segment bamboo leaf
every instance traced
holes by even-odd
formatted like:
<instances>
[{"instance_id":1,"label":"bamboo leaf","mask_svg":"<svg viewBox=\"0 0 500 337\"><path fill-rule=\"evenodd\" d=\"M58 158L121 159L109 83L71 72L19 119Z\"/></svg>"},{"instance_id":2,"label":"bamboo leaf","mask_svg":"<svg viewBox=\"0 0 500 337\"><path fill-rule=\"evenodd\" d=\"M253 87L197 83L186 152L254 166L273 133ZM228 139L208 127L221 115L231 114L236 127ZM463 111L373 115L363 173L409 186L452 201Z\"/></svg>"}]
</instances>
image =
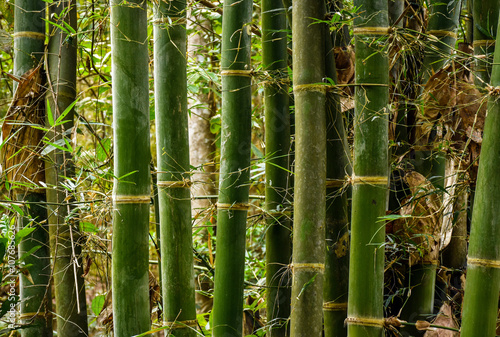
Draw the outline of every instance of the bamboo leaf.
<instances>
[{"instance_id":1,"label":"bamboo leaf","mask_svg":"<svg viewBox=\"0 0 500 337\"><path fill-rule=\"evenodd\" d=\"M23 253L19 259L21 261L22 261L28 257L30 256L37 251L43 246L40 245L38 245L33 247L28 251ZM33 285L33 281L30 275L29 277L27 277ZM30 228L34 230L36 228ZM24 271L23 274L25 274ZM26 265L25 267L27 267Z\"/></svg>"},{"instance_id":2,"label":"bamboo leaf","mask_svg":"<svg viewBox=\"0 0 500 337\"><path fill-rule=\"evenodd\" d=\"M98 295L92 300L91 305L91 309L93 313L97 316L99 315L104 307L106 296L104 295Z\"/></svg>"},{"instance_id":3,"label":"bamboo leaf","mask_svg":"<svg viewBox=\"0 0 500 337\"><path fill-rule=\"evenodd\" d=\"M307 281L301 289L298 295L297 294L297 299L299 299L302 294L309 286L313 284L318 274L316 274L308 281Z\"/></svg>"},{"instance_id":4,"label":"bamboo leaf","mask_svg":"<svg viewBox=\"0 0 500 337\"><path fill-rule=\"evenodd\" d=\"M60 114L60 115L55 122L55 126L61 125L67 122L69 121L63 121L63 120L72 110L75 105L78 101L78 99L74 101Z\"/></svg>"},{"instance_id":5,"label":"bamboo leaf","mask_svg":"<svg viewBox=\"0 0 500 337\"><path fill-rule=\"evenodd\" d=\"M53 127L55 124L54 116L52 112L51 105L48 99L47 102L46 107L47 117L47 121L48 121L50 126Z\"/></svg>"},{"instance_id":6,"label":"bamboo leaf","mask_svg":"<svg viewBox=\"0 0 500 337\"><path fill-rule=\"evenodd\" d=\"M34 227L25 227L17 232L15 235L15 245L18 245L21 240L25 237L32 233L35 229Z\"/></svg>"}]
</instances>

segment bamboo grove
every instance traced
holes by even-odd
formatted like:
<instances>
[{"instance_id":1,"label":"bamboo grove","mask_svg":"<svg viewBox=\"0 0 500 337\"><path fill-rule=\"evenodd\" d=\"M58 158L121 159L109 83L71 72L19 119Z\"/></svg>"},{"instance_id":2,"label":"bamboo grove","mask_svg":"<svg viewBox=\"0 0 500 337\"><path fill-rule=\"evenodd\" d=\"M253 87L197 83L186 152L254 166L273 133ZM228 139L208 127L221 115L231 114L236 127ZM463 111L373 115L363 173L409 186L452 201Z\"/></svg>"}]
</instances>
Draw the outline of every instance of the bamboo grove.
<instances>
[{"instance_id":1,"label":"bamboo grove","mask_svg":"<svg viewBox=\"0 0 500 337\"><path fill-rule=\"evenodd\" d=\"M500 143L494 133L500 132L500 33L498 0L455 0L157 0L151 1L13 0L0 4L1 213L0 220L0 336L268 336L359 337L406 336L500 337L500 175Z\"/></svg>"}]
</instances>

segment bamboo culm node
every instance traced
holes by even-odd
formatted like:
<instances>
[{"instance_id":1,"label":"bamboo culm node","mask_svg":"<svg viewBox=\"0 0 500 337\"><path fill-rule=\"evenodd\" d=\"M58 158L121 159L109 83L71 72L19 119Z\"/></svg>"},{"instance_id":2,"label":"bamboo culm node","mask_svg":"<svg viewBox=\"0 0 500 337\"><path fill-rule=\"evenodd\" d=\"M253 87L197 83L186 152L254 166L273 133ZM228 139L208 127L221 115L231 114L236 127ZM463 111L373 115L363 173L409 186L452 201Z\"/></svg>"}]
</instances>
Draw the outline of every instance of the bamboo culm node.
<instances>
[{"instance_id":1,"label":"bamboo culm node","mask_svg":"<svg viewBox=\"0 0 500 337\"><path fill-rule=\"evenodd\" d=\"M490 268L500 269L500 261L498 260L492 260L477 258L468 257L467 260L467 264L469 265L476 266L480 266Z\"/></svg>"},{"instance_id":2,"label":"bamboo culm node","mask_svg":"<svg viewBox=\"0 0 500 337\"><path fill-rule=\"evenodd\" d=\"M157 186L163 188L190 188L192 185L192 181L185 179L187 180L177 181L159 181L157 182Z\"/></svg>"},{"instance_id":3,"label":"bamboo culm node","mask_svg":"<svg viewBox=\"0 0 500 337\"><path fill-rule=\"evenodd\" d=\"M294 85L293 88L294 93L296 93L306 91L314 91L319 92L325 94L328 86L327 84L302 84L300 85Z\"/></svg>"},{"instance_id":4,"label":"bamboo culm node","mask_svg":"<svg viewBox=\"0 0 500 337\"><path fill-rule=\"evenodd\" d=\"M170 330L185 328L193 327L197 327L199 325L198 324L197 320L184 320L186 321L181 321L165 322L165 325L169 327Z\"/></svg>"},{"instance_id":5,"label":"bamboo culm node","mask_svg":"<svg viewBox=\"0 0 500 337\"><path fill-rule=\"evenodd\" d=\"M342 303L332 302L325 302L323 305L323 310L326 311L346 311L348 303L346 302Z\"/></svg>"},{"instance_id":6,"label":"bamboo culm node","mask_svg":"<svg viewBox=\"0 0 500 337\"><path fill-rule=\"evenodd\" d=\"M350 183L353 185L359 184L380 185L387 185L388 183L388 177L386 176L359 176L353 175L350 179Z\"/></svg>"},{"instance_id":7,"label":"bamboo culm node","mask_svg":"<svg viewBox=\"0 0 500 337\"><path fill-rule=\"evenodd\" d=\"M35 312L33 313L20 313L18 317L21 319L33 319L39 317L45 318L49 318L53 316L52 315L50 312L45 313L43 312Z\"/></svg>"},{"instance_id":8,"label":"bamboo culm node","mask_svg":"<svg viewBox=\"0 0 500 337\"><path fill-rule=\"evenodd\" d=\"M169 16L171 17L163 17L154 19L152 22L155 25L161 25L163 24L171 26L178 25L186 25L187 21L185 17L175 17Z\"/></svg>"},{"instance_id":9,"label":"bamboo culm node","mask_svg":"<svg viewBox=\"0 0 500 337\"><path fill-rule=\"evenodd\" d=\"M487 91L488 89L488 94L492 96L498 96L500 93L500 86L496 86L494 87L488 84L487 86L486 84Z\"/></svg>"},{"instance_id":10,"label":"bamboo culm node","mask_svg":"<svg viewBox=\"0 0 500 337\"><path fill-rule=\"evenodd\" d=\"M115 204L135 204L150 203L151 201L151 196L149 195L113 195L113 200Z\"/></svg>"},{"instance_id":11,"label":"bamboo culm node","mask_svg":"<svg viewBox=\"0 0 500 337\"><path fill-rule=\"evenodd\" d=\"M323 272L325 268L325 265L322 263L292 263L291 266L292 270L299 269L315 271L319 271Z\"/></svg>"},{"instance_id":12,"label":"bamboo culm node","mask_svg":"<svg viewBox=\"0 0 500 337\"><path fill-rule=\"evenodd\" d=\"M45 40L46 36L45 34L37 32L29 31L20 31L14 33L13 36L14 39L19 38L29 38L41 40Z\"/></svg>"},{"instance_id":13,"label":"bamboo culm node","mask_svg":"<svg viewBox=\"0 0 500 337\"><path fill-rule=\"evenodd\" d=\"M355 325L367 326L378 327L385 327L385 320L383 319L368 318L356 317L347 317L345 321L346 324Z\"/></svg>"},{"instance_id":14,"label":"bamboo culm node","mask_svg":"<svg viewBox=\"0 0 500 337\"><path fill-rule=\"evenodd\" d=\"M474 41L473 42L473 47L481 47L485 46L487 47L494 46L496 41L494 40L476 40Z\"/></svg>"},{"instance_id":15,"label":"bamboo culm node","mask_svg":"<svg viewBox=\"0 0 500 337\"><path fill-rule=\"evenodd\" d=\"M226 70L222 70L221 72L221 76L235 76L248 77L252 77L253 73L253 70L233 70L230 69Z\"/></svg>"},{"instance_id":16,"label":"bamboo culm node","mask_svg":"<svg viewBox=\"0 0 500 337\"><path fill-rule=\"evenodd\" d=\"M437 37L451 37L455 39L457 39L457 33L453 31L441 30L431 30L427 31L428 36L429 35L433 35Z\"/></svg>"},{"instance_id":17,"label":"bamboo culm node","mask_svg":"<svg viewBox=\"0 0 500 337\"><path fill-rule=\"evenodd\" d=\"M389 27L356 27L358 28L354 28L353 33L355 35L385 35L389 34L391 30L390 29Z\"/></svg>"},{"instance_id":18,"label":"bamboo culm node","mask_svg":"<svg viewBox=\"0 0 500 337\"><path fill-rule=\"evenodd\" d=\"M217 203L216 205L217 209L224 210L240 210L245 211L249 209L250 205L246 203L235 203L231 204L221 203Z\"/></svg>"}]
</instances>

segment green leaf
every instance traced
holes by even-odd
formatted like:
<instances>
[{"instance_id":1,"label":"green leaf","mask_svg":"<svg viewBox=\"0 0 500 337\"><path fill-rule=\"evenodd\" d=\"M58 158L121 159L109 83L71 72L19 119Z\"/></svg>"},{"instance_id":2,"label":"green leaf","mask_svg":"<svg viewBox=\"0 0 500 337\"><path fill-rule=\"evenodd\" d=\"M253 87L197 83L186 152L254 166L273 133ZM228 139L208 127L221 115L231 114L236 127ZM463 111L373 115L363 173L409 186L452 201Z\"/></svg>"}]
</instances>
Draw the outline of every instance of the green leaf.
<instances>
[{"instance_id":1,"label":"green leaf","mask_svg":"<svg viewBox=\"0 0 500 337\"><path fill-rule=\"evenodd\" d=\"M317 275L316 273L310 280L305 283L298 295L297 298L298 299L305 290L312 284L313 284Z\"/></svg>"},{"instance_id":2,"label":"green leaf","mask_svg":"<svg viewBox=\"0 0 500 337\"><path fill-rule=\"evenodd\" d=\"M98 295L92 300L91 305L92 312L97 316L100 314L103 309L105 303L106 295Z\"/></svg>"},{"instance_id":3,"label":"green leaf","mask_svg":"<svg viewBox=\"0 0 500 337\"><path fill-rule=\"evenodd\" d=\"M43 246L40 245L32 247L29 251L28 251L24 253L23 254L19 259L21 261L22 261L33 254ZM27 267L26 265L25 267Z\"/></svg>"},{"instance_id":4,"label":"green leaf","mask_svg":"<svg viewBox=\"0 0 500 337\"><path fill-rule=\"evenodd\" d=\"M220 131L221 127L221 120L220 115L219 115L212 117L210 120L210 131L212 134L216 134Z\"/></svg>"},{"instance_id":5,"label":"green leaf","mask_svg":"<svg viewBox=\"0 0 500 337\"><path fill-rule=\"evenodd\" d=\"M81 221L80 224L80 229L81 231L95 234L99 232L98 231L94 224L87 222Z\"/></svg>"},{"instance_id":6,"label":"green leaf","mask_svg":"<svg viewBox=\"0 0 500 337\"><path fill-rule=\"evenodd\" d=\"M32 233L35 229L34 227L26 227L22 229L15 234L15 245L18 245L21 240L22 239Z\"/></svg>"},{"instance_id":7,"label":"green leaf","mask_svg":"<svg viewBox=\"0 0 500 337\"><path fill-rule=\"evenodd\" d=\"M55 122L55 125L61 125L67 122L69 121L63 121L63 120L72 110L75 105L78 101L79 100L75 100L62 112Z\"/></svg>"},{"instance_id":8,"label":"green leaf","mask_svg":"<svg viewBox=\"0 0 500 337\"><path fill-rule=\"evenodd\" d=\"M0 238L0 261L3 261L7 247L8 243L8 238L4 237L6 238ZM0 276L0 280L2 279Z\"/></svg>"},{"instance_id":9,"label":"green leaf","mask_svg":"<svg viewBox=\"0 0 500 337\"><path fill-rule=\"evenodd\" d=\"M106 138L101 140L101 141L97 143L96 154L97 160L103 162L107 160L111 149L111 140L110 138Z\"/></svg>"},{"instance_id":10,"label":"green leaf","mask_svg":"<svg viewBox=\"0 0 500 337\"><path fill-rule=\"evenodd\" d=\"M52 112L51 105L48 99L47 100L46 109L47 115L47 119L49 123L50 126L53 127L55 123L54 117Z\"/></svg>"},{"instance_id":11,"label":"green leaf","mask_svg":"<svg viewBox=\"0 0 500 337\"><path fill-rule=\"evenodd\" d=\"M0 311L0 318L4 316L10 310L11 306L11 304L16 304L18 301L18 296L8 296L7 298L2 304Z\"/></svg>"},{"instance_id":12,"label":"green leaf","mask_svg":"<svg viewBox=\"0 0 500 337\"><path fill-rule=\"evenodd\" d=\"M11 206L16 213L18 213L18 215L23 216L24 216L24 212L23 212L22 208L17 205L13 203L12 202Z\"/></svg>"}]
</instances>

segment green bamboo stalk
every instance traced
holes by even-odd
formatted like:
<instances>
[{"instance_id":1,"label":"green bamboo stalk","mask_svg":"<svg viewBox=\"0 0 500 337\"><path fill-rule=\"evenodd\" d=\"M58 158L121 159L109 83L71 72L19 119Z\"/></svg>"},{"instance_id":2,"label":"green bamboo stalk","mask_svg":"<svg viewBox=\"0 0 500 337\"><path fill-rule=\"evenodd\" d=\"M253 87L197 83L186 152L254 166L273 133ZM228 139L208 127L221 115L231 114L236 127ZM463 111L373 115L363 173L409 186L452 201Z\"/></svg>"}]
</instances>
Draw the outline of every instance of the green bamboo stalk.
<instances>
[{"instance_id":1,"label":"green bamboo stalk","mask_svg":"<svg viewBox=\"0 0 500 337\"><path fill-rule=\"evenodd\" d=\"M148 331L150 327L148 258L149 254L149 223L150 181L149 164L150 160L149 123L149 105L147 27L147 2L137 0L125 2L114 0L111 3L111 41L112 53L114 162L113 221L112 281L113 293L113 309L114 331L116 336L130 336Z\"/></svg>"},{"instance_id":2,"label":"green bamboo stalk","mask_svg":"<svg viewBox=\"0 0 500 337\"><path fill-rule=\"evenodd\" d=\"M268 213L266 240L266 284L268 288L267 297L267 317L269 328L268 336L286 336L289 330L287 323L290 313L290 279L287 267L290 263L291 253L291 228L290 217L284 212L289 206L289 158L288 154L290 147L290 117L288 93L287 53L286 16L286 11L281 0L263 0L262 5L262 42L263 66L270 76L264 88L266 131L265 135L267 160L266 165L266 209Z\"/></svg>"},{"instance_id":3,"label":"green bamboo stalk","mask_svg":"<svg viewBox=\"0 0 500 337\"><path fill-rule=\"evenodd\" d=\"M189 152L188 129L186 64L186 0L162 2L155 6L154 47L156 128L159 202L160 214L161 263L162 277L163 312L164 324L170 326L176 336L196 336L196 318L193 261L189 172Z\"/></svg>"},{"instance_id":4,"label":"green bamboo stalk","mask_svg":"<svg viewBox=\"0 0 500 337\"><path fill-rule=\"evenodd\" d=\"M46 163L46 183L53 187L47 190L49 228L54 268L54 290L56 302L57 328L58 336L87 336L88 330L85 290L83 275L83 266L81 256L81 236L78 228L78 224L66 219L72 207L64 204L71 196L61 184L69 177L74 177L74 168L71 152L55 149L48 156ZM49 26L50 37L47 57L50 88L47 94L53 121L57 120L62 113L69 107L70 111L64 118L64 124L52 126L48 136L51 142L55 143L66 138L71 142L71 136L74 125L73 119L74 115L70 106L76 98L76 90L77 46L76 34L67 34L56 26ZM72 1L56 1L49 8L51 16L59 26L64 22L76 32L77 22L76 2Z\"/></svg>"},{"instance_id":5,"label":"green bamboo stalk","mask_svg":"<svg viewBox=\"0 0 500 337\"><path fill-rule=\"evenodd\" d=\"M35 220L34 231L20 241L19 248L19 256L21 257L35 247L40 246L38 250L24 260L26 265L32 265L28 269L31 281L21 273L19 288L21 307L21 323L33 324L29 328L21 330L21 336L26 337L47 337L52 335L52 319L51 312L52 308L50 282L50 258L49 239L46 225L41 224L47 220L47 210L38 203L45 201L45 195L34 191L21 192L15 190L15 199L27 201L30 217ZM43 56L45 37L45 22L41 19L45 18L45 3L42 1L16 0L14 8L14 75L21 76L29 70L38 66ZM19 218L18 228L22 229L30 223L27 217ZM31 161L29 165L35 165L37 161ZM40 105L41 101L35 104Z\"/></svg>"},{"instance_id":6,"label":"green bamboo stalk","mask_svg":"<svg viewBox=\"0 0 500 337\"><path fill-rule=\"evenodd\" d=\"M388 58L385 50L388 30L388 2L381 0L361 1L354 1L354 6L361 6L361 15L354 20L356 78L355 103L353 188L352 205L348 308L348 336L353 337L384 336L383 320L384 254L385 226L383 221L378 219L385 214L387 206L388 166L388 111L389 89Z\"/></svg>"},{"instance_id":7,"label":"green bamboo stalk","mask_svg":"<svg viewBox=\"0 0 500 337\"><path fill-rule=\"evenodd\" d=\"M293 1L292 20L293 64L293 75L296 121L296 130L294 199L293 258L292 270L293 276L292 287L291 336L322 336L323 285L325 261L325 232L326 178L326 87L321 83L325 73L325 26L314 21L325 17L325 1L304 0L302 1Z\"/></svg>"},{"instance_id":8,"label":"green bamboo stalk","mask_svg":"<svg viewBox=\"0 0 500 337\"><path fill-rule=\"evenodd\" d=\"M39 63L43 56L45 39L45 22L41 19L45 17L45 2L41 0L16 0L14 8L14 75L21 76L30 69L36 67Z\"/></svg>"},{"instance_id":9,"label":"green bamboo stalk","mask_svg":"<svg viewBox=\"0 0 500 337\"><path fill-rule=\"evenodd\" d=\"M442 67L449 59L457 38L456 33L458 28L461 0L457 0L445 4L438 0L433 0L430 4L429 24L426 30L429 35L428 47L424 51L422 83L427 83L428 79ZM412 267L410 273L409 286L411 290L411 294L406 302L401 314L404 319L411 322L424 319L428 316L433 314L434 307L437 261L433 263L424 263ZM415 170L428 178L433 177L433 185L444 187L445 179L446 153L430 149L423 151L415 151ZM408 333L418 336L423 335L424 331L419 331L413 326L408 326L403 329L404 334ZM439 141L440 139L430 140Z\"/></svg>"},{"instance_id":10,"label":"green bamboo stalk","mask_svg":"<svg viewBox=\"0 0 500 337\"><path fill-rule=\"evenodd\" d=\"M495 89L490 92L488 100L488 112L485 123L479 168L469 244L467 276L463 306L461 337L484 336L495 336L498 308L498 297L500 289L500 228L498 221L500 208L498 202L500 198L500 177L497 173L500 162L500 144L497 135L500 129L500 105L498 101L498 89L500 85L500 24L497 32L494 60L491 77L491 86Z\"/></svg>"},{"instance_id":11,"label":"green bamboo stalk","mask_svg":"<svg viewBox=\"0 0 500 337\"><path fill-rule=\"evenodd\" d=\"M213 337L241 336L242 332L243 286L245 257L246 219L248 206L251 135L251 104L250 29L252 6L252 0L225 0L224 5L222 33L223 37L221 63L222 87L222 111L220 180L219 187L216 265L213 312L212 317Z\"/></svg>"},{"instance_id":12,"label":"green bamboo stalk","mask_svg":"<svg viewBox=\"0 0 500 337\"><path fill-rule=\"evenodd\" d=\"M51 315L52 301L50 284L51 272L49 239L48 228L47 224L43 224L47 218L47 211L43 204L45 201L45 195L41 193L36 193L28 192L26 195L22 194L17 194L17 199L22 200L28 203L28 208L24 216L20 218L19 228L23 228L31 224L35 229L31 234L21 240L19 244L19 257L21 257L26 253L32 251L30 255L23 260L24 264L30 267L26 267L31 280L27 278L24 274L20 274L21 320L23 324L28 324L31 326L21 330L21 336L26 337L39 337L52 336L52 313Z\"/></svg>"},{"instance_id":13,"label":"green bamboo stalk","mask_svg":"<svg viewBox=\"0 0 500 337\"><path fill-rule=\"evenodd\" d=\"M323 314L324 314L324 331L325 337L336 337L347 336L347 329L344 323L347 316L347 292L348 288L349 248L348 214L347 193L344 187L345 176L351 174L348 144L346 139L344 122L341 110L339 95L333 91L327 93L326 113L327 135L326 149L327 153L326 176L327 180L326 197L326 253ZM334 32L332 37L326 30L326 47L325 68L326 76L337 83L336 72L332 41L339 32Z\"/></svg>"},{"instance_id":14,"label":"green bamboo stalk","mask_svg":"<svg viewBox=\"0 0 500 337\"><path fill-rule=\"evenodd\" d=\"M499 3L495 0L486 0L482 1L472 1L472 11L474 23L473 36L473 44L475 60L474 74L475 76L475 83L478 87L483 88L490 82L493 54L495 47L496 31L499 15Z\"/></svg>"},{"instance_id":15,"label":"green bamboo stalk","mask_svg":"<svg viewBox=\"0 0 500 337\"><path fill-rule=\"evenodd\" d=\"M450 59L452 48L454 48L457 37L457 31L459 23L459 18L461 6L461 0L454 0L448 3L438 0L432 0L430 3L430 11L427 32L429 36L424 54L422 73L422 83L425 85L430 77L435 73ZM444 186L444 181L446 158L444 152L428 151L415 151L415 169L427 178L434 177L433 184L439 186Z\"/></svg>"}]
</instances>

